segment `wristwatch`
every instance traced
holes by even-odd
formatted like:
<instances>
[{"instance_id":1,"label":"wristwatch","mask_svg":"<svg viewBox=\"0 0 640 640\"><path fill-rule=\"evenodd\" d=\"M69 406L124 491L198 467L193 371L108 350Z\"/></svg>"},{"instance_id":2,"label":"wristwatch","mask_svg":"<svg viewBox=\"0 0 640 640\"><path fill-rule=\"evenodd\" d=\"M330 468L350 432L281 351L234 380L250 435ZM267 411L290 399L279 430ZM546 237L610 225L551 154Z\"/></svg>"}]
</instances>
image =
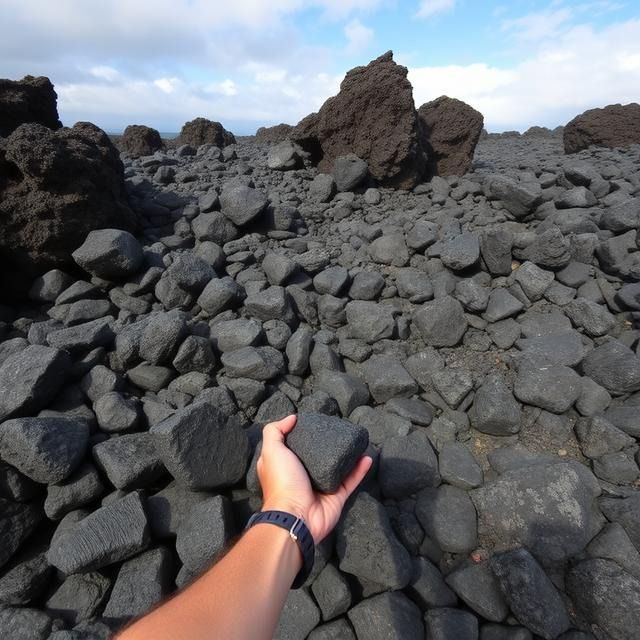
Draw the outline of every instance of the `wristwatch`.
<instances>
[{"instance_id":1,"label":"wristwatch","mask_svg":"<svg viewBox=\"0 0 640 640\"><path fill-rule=\"evenodd\" d=\"M311 572L314 562L315 550L315 546L313 538L302 517L298 517L287 512L272 510L270 511L256 512L250 518L245 528L247 530L256 524L261 523L268 523L273 524L287 530L290 536L299 546L303 559L303 566L296 577L292 585L292 589L298 589L303 585Z\"/></svg>"}]
</instances>

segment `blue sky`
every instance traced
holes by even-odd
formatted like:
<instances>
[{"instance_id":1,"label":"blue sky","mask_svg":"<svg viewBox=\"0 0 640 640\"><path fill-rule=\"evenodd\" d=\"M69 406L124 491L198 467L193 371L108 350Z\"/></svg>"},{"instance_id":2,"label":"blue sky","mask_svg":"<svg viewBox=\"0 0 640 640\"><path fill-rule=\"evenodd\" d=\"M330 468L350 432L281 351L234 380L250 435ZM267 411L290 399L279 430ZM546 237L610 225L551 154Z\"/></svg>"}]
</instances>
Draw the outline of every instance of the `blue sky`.
<instances>
[{"instance_id":1,"label":"blue sky","mask_svg":"<svg viewBox=\"0 0 640 640\"><path fill-rule=\"evenodd\" d=\"M219 121L238 134L253 133L257 126L282 122L294 123L335 94L346 71L392 48L396 61L408 67L417 106L442 94L463 99L483 113L488 130L525 129L532 125L557 126L585 109L610 103L640 101L640 0L497 0L237 0L223 3L218 0L56 0L1 0L0 13L4 36L0 41L0 77L19 78L27 74L50 76L58 91L60 116L65 124L88 119L108 130L119 130L132 123L148 124L164 131L177 131L186 120L202 115Z\"/></svg>"}]
</instances>

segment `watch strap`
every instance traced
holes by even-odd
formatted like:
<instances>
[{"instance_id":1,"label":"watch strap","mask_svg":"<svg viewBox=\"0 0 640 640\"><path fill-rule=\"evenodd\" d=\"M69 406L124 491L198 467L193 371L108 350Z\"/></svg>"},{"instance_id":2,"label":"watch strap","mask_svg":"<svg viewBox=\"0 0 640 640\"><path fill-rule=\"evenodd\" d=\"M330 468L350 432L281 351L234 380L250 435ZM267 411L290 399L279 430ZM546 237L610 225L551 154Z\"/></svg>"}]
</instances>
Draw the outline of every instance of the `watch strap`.
<instances>
[{"instance_id":1,"label":"watch strap","mask_svg":"<svg viewBox=\"0 0 640 640\"><path fill-rule=\"evenodd\" d=\"M287 530L290 536L297 544L301 552L303 559L303 565L292 585L293 589L300 588L305 582L311 572L314 563L315 551L315 546L313 537L302 518L283 511L272 510L253 513L244 529L247 530L256 524L261 523L268 523L273 524Z\"/></svg>"}]
</instances>

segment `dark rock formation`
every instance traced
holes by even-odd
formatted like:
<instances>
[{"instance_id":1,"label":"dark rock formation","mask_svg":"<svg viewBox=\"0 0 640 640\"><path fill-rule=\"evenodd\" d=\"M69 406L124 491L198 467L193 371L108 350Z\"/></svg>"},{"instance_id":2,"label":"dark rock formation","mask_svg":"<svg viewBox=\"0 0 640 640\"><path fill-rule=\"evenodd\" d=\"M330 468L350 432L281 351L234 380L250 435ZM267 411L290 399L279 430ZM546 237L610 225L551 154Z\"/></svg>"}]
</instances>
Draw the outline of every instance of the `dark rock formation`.
<instances>
[{"instance_id":1,"label":"dark rock formation","mask_svg":"<svg viewBox=\"0 0 640 640\"><path fill-rule=\"evenodd\" d=\"M257 142L264 143L279 143L289 138L294 126L282 123L269 127L260 127L256 132L255 137Z\"/></svg>"},{"instance_id":2,"label":"dark rock formation","mask_svg":"<svg viewBox=\"0 0 640 640\"><path fill-rule=\"evenodd\" d=\"M119 228L134 232L138 221L129 207L124 185L123 168L117 151L103 131L91 123L78 123L73 127L54 132L40 124L22 124L12 135L0 142L0 216L3 222L0 231L0 263L4 265L2 276L8 283L2 285L2 291L20 293L19 275L27 279L48 269L73 265L71 253L81 245L90 231L102 228Z\"/></svg>"},{"instance_id":3,"label":"dark rock formation","mask_svg":"<svg viewBox=\"0 0 640 640\"><path fill-rule=\"evenodd\" d=\"M236 143L234 135L225 129L221 123L212 121L205 118L200 117L184 124L180 133L179 139L182 144L187 144L197 148L201 145L206 144L212 144L221 148Z\"/></svg>"},{"instance_id":4,"label":"dark rock formation","mask_svg":"<svg viewBox=\"0 0 640 640\"><path fill-rule=\"evenodd\" d=\"M0 79L0 137L5 137L9 135L20 125L26 123L38 123L51 129L59 129L62 125L58 118L57 105L57 95L52 84L48 78L42 77L25 76L22 80L16 81L5 79Z\"/></svg>"},{"instance_id":5,"label":"dark rock formation","mask_svg":"<svg viewBox=\"0 0 640 640\"><path fill-rule=\"evenodd\" d=\"M121 150L125 152L132 157L139 157L153 154L154 152L163 148L163 144L159 132L155 129L142 125L128 125L118 143Z\"/></svg>"},{"instance_id":6,"label":"dark rock formation","mask_svg":"<svg viewBox=\"0 0 640 640\"><path fill-rule=\"evenodd\" d=\"M423 126L424 144L428 157L428 172L432 175L448 176L465 174L471 166L475 149L481 134L484 120L482 114L462 101L446 96L442 96L434 100L424 104L417 111Z\"/></svg>"},{"instance_id":7,"label":"dark rock formation","mask_svg":"<svg viewBox=\"0 0 640 640\"><path fill-rule=\"evenodd\" d=\"M574 153L592 146L618 148L640 143L640 103L631 103L626 105L616 104L594 109L588 110L572 119L564 128L563 137L565 153Z\"/></svg>"},{"instance_id":8,"label":"dark rock formation","mask_svg":"<svg viewBox=\"0 0 640 640\"><path fill-rule=\"evenodd\" d=\"M328 99L317 113L309 114L291 131L291 138L309 152L321 172L330 173L336 158L353 153L368 163L370 175L383 186L410 189L420 182L424 174L426 161L419 134L420 130L418 118L413 101L412 88L407 78L407 69L393 62L393 53L389 51L365 66L354 68L347 73L342 83L338 95Z\"/></svg>"}]
</instances>

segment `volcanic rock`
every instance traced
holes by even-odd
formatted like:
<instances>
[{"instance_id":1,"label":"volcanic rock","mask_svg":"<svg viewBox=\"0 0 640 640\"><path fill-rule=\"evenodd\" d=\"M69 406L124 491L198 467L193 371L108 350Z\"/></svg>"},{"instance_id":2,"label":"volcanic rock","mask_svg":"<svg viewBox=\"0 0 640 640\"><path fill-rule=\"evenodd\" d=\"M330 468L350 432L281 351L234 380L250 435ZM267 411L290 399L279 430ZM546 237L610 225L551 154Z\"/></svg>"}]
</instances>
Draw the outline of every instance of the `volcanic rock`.
<instances>
[{"instance_id":1,"label":"volcanic rock","mask_svg":"<svg viewBox=\"0 0 640 640\"><path fill-rule=\"evenodd\" d=\"M465 174L471 166L475 149L481 134L484 120L482 114L462 101L444 96L419 106L418 113L423 129L423 143L427 152L428 162L428 171L430 175L449 176L453 175L460 176Z\"/></svg>"},{"instance_id":2,"label":"volcanic rock","mask_svg":"<svg viewBox=\"0 0 640 640\"><path fill-rule=\"evenodd\" d=\"M603 108L590 109L577 116L565 125L563 136L564 148L566 154L575 153L591 146L610 147L627 147L632 144L640 144L640 103L631 103L626 105L616 104L607 106Z\"/></svg>"},{"instance_id":3,"label":"volcanic rock","mask_svg":"<svg viewBox=\"0 0 640 640\"><path fill-rule=\"evenodd\" d=\"M22 80L16 81L5 79L0 79L0 137L7 137L20 125L26 123L36 123L54 130L59 129L62 125L58 118L57 105L57 95L52 84L48 78L42 77L25 76Z\"/></svg>"},{"instance_id":4,"label":"volcanic rock","mask_svg":"<svg viewBox=\"0 0 640 640\"><path fill-rule=\"evenodd\" d=\"M179 135L179 139L182 144L188 144L195 148L205 144L211 144L221 148L237 143L236 142L234 135L223 127L221 123L199 117L184 124Z\"/></svg>"},{"instance_id":5,"label":"volcanic rock","mask_svg":"<svg viewBox=\"0 0 640 640\"><path fill-rule=\"evenodd\" d=\"M138 220L128 205L123 176L123 167L117 151L103 131L89 123L77 123L72 129L65 128L54 132L39 124L23 124L7 138L0 142L0 215L4 220L0 236L0 250L5 267L1 271L7 279L2 291L16 291L16 275L32 276L56 267L62 268L72 265L71 253L84 242L89 232L103 227L136 231Z\"/></svg>"},{"instance_id":6,"label":"volcanic rock","mask_svg":"<svg viewBox=\"0 0 640 640\"><path fill-rule=\"evenodd\" d=\"M292 125L282 123L280 124L268 127L260 127L256 132L255 137L257 142L264 143L277 143L282 142L288 139L293 128Z\"/></svg>"},{"instance_id":7,"label":"volcanic rock","mask_svg":"<svg viewBox=\"0 0 640 640\"><path fill-rule=\"evenodd\" d=\"M155 152L163 148L163 144L159 132L155 129L142 125L128 125L124 131L122 136L119 141L120 148L129 155L134 158L151 155Z\"/></svg>"},{"instance_id":8,"label":"volcanic rock","mask_svg":"<svg viewBox=\"0 0 640 640\"><path fill-rule=\"evenodd\" d=\"M330 173L337 158L352 153L368 163L370 175L383 186L410 189L420 182L425 170L425 157L420 138L420 125L413 101L412 88L407 78L407 69L393 62L393 54L389 51L364 67L357 67L348 72L341 85L339 94L327 100L318 112L305 117L291 132L291 138L309 152L321 172Z\"/></svg>"}]
</instances>

